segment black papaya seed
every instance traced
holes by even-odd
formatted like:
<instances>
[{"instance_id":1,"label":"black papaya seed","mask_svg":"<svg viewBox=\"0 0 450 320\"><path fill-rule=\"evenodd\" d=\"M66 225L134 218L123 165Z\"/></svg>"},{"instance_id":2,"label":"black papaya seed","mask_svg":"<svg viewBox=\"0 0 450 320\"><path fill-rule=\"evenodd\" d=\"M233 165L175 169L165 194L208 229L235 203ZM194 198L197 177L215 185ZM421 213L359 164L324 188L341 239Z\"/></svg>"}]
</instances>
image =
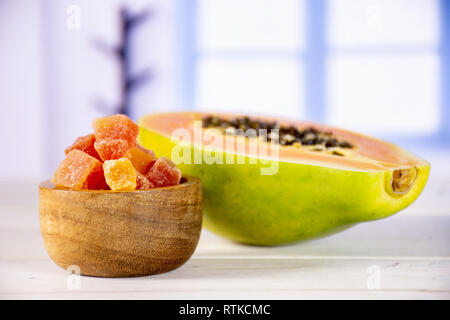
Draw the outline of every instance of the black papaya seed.
<instances>
[{"instance_id":1,"label":"black papaya seed","mask_svg":"<svg viewBox=\"0 0 450 320\"><path fill-rule=\"evenodd\" d=\"M343 148L353 148L352 144L346 141L340 141L332 136L332 131L327 131L323 132L313 127L309 127L302 130L294 126L294 125L282 126L277 122L268 122L261 120L254 120L247 116L240 117L236 117L229 119L223 119L217 116L209 115L203 118L202 126L207 128L210 127L215 127L220 129L228 134L239 135L244 135L245 131L252 129L256 130L256 136L267 136L267 141L275 140L284 145L322 145L326 148L340 147ZM259 133L260 129L265 129L268 133ZM335 155L345 156L341 153L336 151ZM319 147L316 151L321 151L324 149ZM278 130L278 134L277 132L273 130Z\"/></svg>"},{"instance_id":2,"label":"black papaya seed","mask_svg":"<svg viewBox=\"0 0 450 320\"><path fill-rule=\"evenodd\" d=\"M327 141L325 146L328 148L330 147L334 147L338 145L338 140L334 138L331 139Z\"/></svg>"},{"instance_id":3,"label":"black papaya seed","mask_svg":"<svg viewBox=\"0 0 450 320\"><path fill-rule=\"evenodd\" d=\"M344 141L343 141L339 143L339 147L344 148L353 148L353 145L348 142Z\"/></svg>"}]
</instances>

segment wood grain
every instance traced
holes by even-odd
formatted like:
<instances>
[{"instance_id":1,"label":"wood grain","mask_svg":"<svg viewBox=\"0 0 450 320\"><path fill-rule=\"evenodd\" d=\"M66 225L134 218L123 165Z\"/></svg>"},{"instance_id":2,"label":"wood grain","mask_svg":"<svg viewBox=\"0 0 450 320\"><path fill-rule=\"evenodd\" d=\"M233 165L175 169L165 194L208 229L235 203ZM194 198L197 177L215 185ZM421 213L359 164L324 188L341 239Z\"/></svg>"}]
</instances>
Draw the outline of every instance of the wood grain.
<instances>
[{"instance_id":1,"label":"wood grain","mask_svg":"<svg viewBox=\"0 0 450 320\"><path fill-rule=\"evenodd\" d=\"M200 236L202 221L202 195L200 179L193 177L186 177L183 183L176 186L146 190L138 190L118 192L85 190L79 191L56 189L49 181L39 184L39 211L41 231L46 250L55 263L65 269L73 265L79 267L82 275L105 277L122 277L150 275L170 271L183 265L192 255L197 245Z\"/></svg>"}]
</instances>

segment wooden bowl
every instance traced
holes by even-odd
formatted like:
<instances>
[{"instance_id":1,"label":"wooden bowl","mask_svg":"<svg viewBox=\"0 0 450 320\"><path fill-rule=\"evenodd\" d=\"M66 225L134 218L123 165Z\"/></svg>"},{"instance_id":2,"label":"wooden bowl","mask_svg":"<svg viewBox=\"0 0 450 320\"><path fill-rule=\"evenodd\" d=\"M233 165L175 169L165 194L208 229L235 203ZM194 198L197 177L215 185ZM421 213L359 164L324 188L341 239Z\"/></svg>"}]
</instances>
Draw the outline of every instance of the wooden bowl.
<instances>
[{"instance_id":1,"label":"wooden bowl","mask_svg":"<svg viewBox=\"0 0 450 320\"><path fill-rule=\"evenodd\" d=\"M202 195L200 179L193 177L185 177L179 185L175 186L143 190L123 191L119 192L107 191L58 189L49 181L39 184L39 208L41 232L47 252L55 263L65 269L71 266L79 267L81 275L105 277L119 277L142 276L166 272L180 267L191 257L199 240L202 223Z\"/></svg>"}]
</instances>

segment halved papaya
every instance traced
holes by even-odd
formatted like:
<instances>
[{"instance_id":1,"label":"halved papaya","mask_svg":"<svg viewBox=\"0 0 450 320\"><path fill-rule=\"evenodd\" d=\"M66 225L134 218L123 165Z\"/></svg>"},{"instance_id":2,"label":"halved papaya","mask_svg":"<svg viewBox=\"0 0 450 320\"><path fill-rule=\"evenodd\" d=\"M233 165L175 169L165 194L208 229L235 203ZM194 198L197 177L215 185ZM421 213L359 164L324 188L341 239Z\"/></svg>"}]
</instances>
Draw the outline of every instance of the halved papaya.
<instances>
[{"instance_id":1,"label":"halved papaya","mask_svg":"<svg viewBox=\"0 0 450 320\"><path fill-rule=\"evenodd\" d=\"M231 240L254 245L277 245L324 236L343 230L357 223L385 218L409 206L421 193L428 178L430 167L428 162L395 145L356 133L319 124L275 118L229 114L213 114L193 112L151 114L140 119L140 133L138 139L141 145L155 151L158 156L170 157L179 167L183 173L200 177L203 185L204 199L204 223L206 228Z\"/></svg>"}]
</instances>

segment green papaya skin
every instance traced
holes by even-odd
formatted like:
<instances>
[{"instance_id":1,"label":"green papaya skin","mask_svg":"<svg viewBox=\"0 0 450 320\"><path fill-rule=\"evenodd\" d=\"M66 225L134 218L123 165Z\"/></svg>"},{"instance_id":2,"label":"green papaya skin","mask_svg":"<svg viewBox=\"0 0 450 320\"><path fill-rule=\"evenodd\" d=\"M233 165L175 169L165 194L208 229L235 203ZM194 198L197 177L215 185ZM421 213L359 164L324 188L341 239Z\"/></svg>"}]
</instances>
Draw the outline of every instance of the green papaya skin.
<instances>
[{"instance_id":1,"label":"green papaya skin","mask_svg":"<svg viewBox=\"0 0 450 320\"><path fill-rule=\"evenodd\" d=\"M385 218L405 208L415 201L423 189L429 176L430 165L425 162L416 168L415 181L406 193L400 195L392 191L393 170L379 171L364 171L339 169L322 166L278 161L278 172L274 175L261 175L261 168L270 166L266 163L250 164L250 158L246 158L245 164L237 164L236 156L227 154L235 159L234 164L176 164L183 174L196 176L202 179L204 204L204 226L213 232L234 241L247 244L268 246L286 244L326 236L344 230L358 223ZM170 138L141 126L138 141L143 147L151 149L159 156L171 157L173 148L178 144ZM196 152L202 152L190 146L192 155Z\"/></svg>"}]
</instances>

